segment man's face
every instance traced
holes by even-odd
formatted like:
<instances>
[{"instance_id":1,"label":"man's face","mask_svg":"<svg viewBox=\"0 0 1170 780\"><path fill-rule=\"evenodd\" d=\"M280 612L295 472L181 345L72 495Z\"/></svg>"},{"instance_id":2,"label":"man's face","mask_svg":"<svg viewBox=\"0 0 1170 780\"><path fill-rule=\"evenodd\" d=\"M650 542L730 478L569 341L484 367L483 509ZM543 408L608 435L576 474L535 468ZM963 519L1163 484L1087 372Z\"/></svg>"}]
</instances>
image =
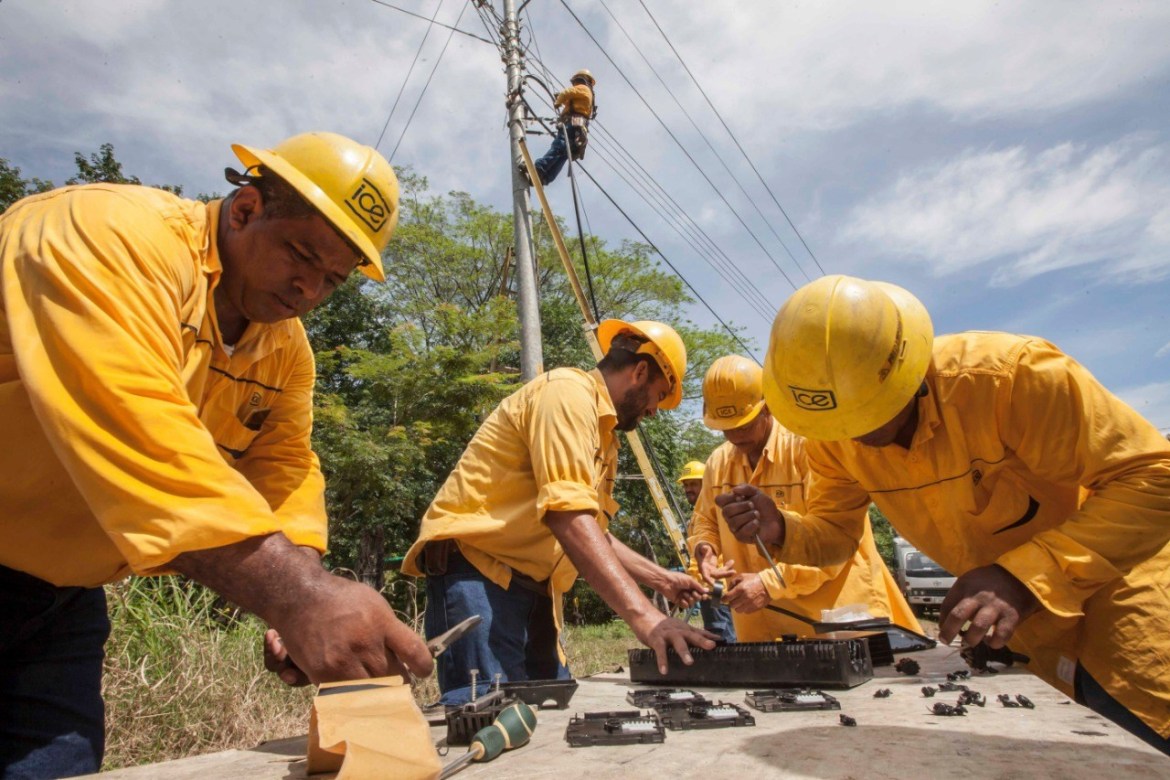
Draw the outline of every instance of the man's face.
<instances>
[{"instance_id":1,"label":"man's face","mask_svg":"<svg viewBox=\"0 0 1170 780\"><path fill-rule=\"evenodd\" d=\"M647 363L641 361L633 368L631 383L622 396L615 404L617 419L616 430L631 431L635 429L643 417L652 417L656 414L658 407L669 395L670 383L664 376L650 371Z\"/></svg>"},{"instance_id":2,"label":"man's face","mask_svg":"<svg viewBox=\"0 0 1170 780\"><path fill-rule=\"evenodd\" d=\"M765 443L770 432L771 417L765 407L754 419L744 425L723 432L725 440L729 442L742 454L749 454L762 448Z\"/></svg>"},{"instance_id":3,"label":"man's face","mask_svg":"<svg viewBox=\"0 0 1170 780\"><path fill-rule=\"evenodd\" d=\"M917 403L917 395L903 409L895 418L877 429L863 436L854 438L853 441L866 446L878 448L889 446L897 441L904 428L910 423L912 417L916 419ZM905 446L910 446L908 441Z\"/></svg>"},{"instance_id":4,"label":"man's face","mask_svg":"<svg viewBox=\"0 0 1170 780\"><path fill-rule=\"evenodd\" d=\"M348 277L359 261L354 251L321 215L297 219L280 218L262 219L262 205L254 188L242 188L227 205L228 213L221 218L230 219L228 238L222 250L224 269L221 286L229 304L251 322L272 323L304 315L328 298Z\"/></svg>"},{"instance_id":5,"label":"man's face","mask_svg":"<svg viewBox=\"0 0 1170 780\"><path fill-rule=\"evenodd\" d=\"M702 480L697 479L682 480L682 485L686 496L692 507L696 504L701 490Z\"/></svg>"}]
</instances>

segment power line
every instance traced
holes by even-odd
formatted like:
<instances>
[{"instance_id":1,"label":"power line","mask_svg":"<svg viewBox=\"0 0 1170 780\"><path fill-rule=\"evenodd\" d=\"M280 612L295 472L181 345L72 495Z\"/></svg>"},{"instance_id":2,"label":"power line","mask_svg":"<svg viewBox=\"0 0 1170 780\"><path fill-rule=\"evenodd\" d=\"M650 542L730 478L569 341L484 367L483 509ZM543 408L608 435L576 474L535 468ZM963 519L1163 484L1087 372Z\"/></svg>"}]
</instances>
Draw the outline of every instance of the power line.
<instances>
[{"instance_id":1,"label":"power line","mask_svg":"<svg viewBox=\"0 0 1170 780\"><path fill-rule=\"evenodd\" d=\"M601 160L628 186L668 225L734 289L765 322L771 322L773 315L773 305L729 256L723 251L674 198L600 122L595 120L592 126L606 135L619 152L609 152L602 142L603 136L597 135L594 146ZM544 64L535 60L537 66L551 78L555 79ZM622 155L629 159L629 164L622 159Z\"/></svg>"},{"instance_id":2,"label":"power line","mask_svg":"<svg viewBox=\"0 0 1170 780\"><path fill-rule=\"evenodd\" d=\"M459 31L455 26L451 26L449 35L433 66L402 131L388 159L392 160L403 139L434 76L453 37L455 31ZM467 7L465 2L455 23L456 26L460 22Z\"/></svg>"},{"instance_id":3,"label":"power line","mask_svg":"<svg viewBox=\"0 0 1170 780\"><path fill-rule=\"evenodd\" d=\"M806 279L812 281L810 277L793 254L786 243L749 193L702 129L683 105L667 82L645 55L640 47L605 1L600 0L602 6L665 90L718 161L767 227L793 263Z\"/></svg>"},{"instance_id":4,"label":"power line","mask_svg":"<svg viewBox=\"0 0 1170 780\"><path fill-rule=\"evenodd\" d=\"M593 175L583 166L579 166L581 170L614 207L639 234L655 253L659 255L668 266L684 283L695 296L728 333L745 351L749 355L759 363L759 359L743 341L735 330L728 325L677 268L609 194L597 181Z\"/></svg>"},{"instance_id":5,"label":"power line","mask_svg":"<svg viewBox=\"0 0 1170 780\"><path fill-rule=\"evenodd\" d=\"M374 146L375 150L379 148L397 107L425 45L431 31L434 27L436 18L446 0L439 0L434 12L410 66L407 72L382 129Z\"/></svg>"},{"instance_id":6,"label":"power line","mask_svg":"<svg viewBox=\"0 0 1170 780\"><path fill-rule=\"evenodd\" d=\"M655 118L696 169L713 189L760 248L771 261L778 271L794 290L797 286L767 249L759 238L698 163L669 127L625 74L605 49L568 4L567 0L559 0L581 28L597 47Z\"/></svg>"},{"instance_id":7,"label":"power line","mask_svg":"<svg viewBox=\"0 0 1170 780\"><path fill-rule=\"evenodd\" d=\"M424 16L392 4L383 0L369 0L378 5L386 7L425 21L433 21ZM477 35L447 24L436 22L432 22L439 26L492 45L497 45L492 41L481 37Z\"/></svg>"},{"instance_id":8,"label":"power line","mask_svg":"<svg viewBox=\"0 0 1170 780\"><path fill-rule=\"evenodd\" d=\"M786 211L781 205L770 187L760 173L758 169L709 97L683 59L653 15L642 0L638 1L663 37L669 47L678 59L683 68L694 83L733 141L771 197L773 201L797 236L823 276L825 273L823 267Z\"/></svg>"}]
</instances>

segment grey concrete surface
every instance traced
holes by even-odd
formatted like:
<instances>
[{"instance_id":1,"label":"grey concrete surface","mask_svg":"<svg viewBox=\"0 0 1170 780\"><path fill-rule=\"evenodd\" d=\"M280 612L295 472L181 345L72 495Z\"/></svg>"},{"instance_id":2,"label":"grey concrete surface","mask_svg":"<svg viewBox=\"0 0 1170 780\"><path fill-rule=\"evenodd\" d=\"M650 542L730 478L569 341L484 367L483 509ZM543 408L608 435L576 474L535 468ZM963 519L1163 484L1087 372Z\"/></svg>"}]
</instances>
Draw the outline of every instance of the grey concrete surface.
<instances>
[{"instance_id":1,"label":"grey concrete surface","mask_svg":"<svg viewBox=\"0 0 1170 780\"><path fill-rule=\"evenodd\" d=\"M929 712L934 701L955 702L957 693L923 698L920 688L945 681L945 673L964 668L951 647L908 655L923 666L922 674L909 678L888 667L878 669L874 680L848 691L829 691L859 724L852 728L839 726L838 712L768 713L753 711L757 726L716 730L667 732L664 744L571 749L565 741L565 729L572 714L630 708L624 696L633 687L624 672L583 679L569 709L538 711L538 726L531 743L488 763L468 766L457 777L487 779L707 778L733 780L748 777L846 779L891 778L906 780L950 776L969 778L1060 778L1064 780L1113 780L1170 777L1170 760L1024 671L1013 669L964 681L988 699L986 708L971 707L964 717L938 717ZM304 738L267 743L251 750L230 751L104 774L106 780L203 780L223 777L304 778ZM996 699L999 693L1024 694L1036 704L1036 709L1004 709ZM692 687L714 699L743 704L745 690ZM872 694L881 687L893 690L889 698L875 699ZM445 730L437 726L431 732L440 746ZM452 748L443 761L453 760L464 748Z\"/></svg>"}]
</instances>

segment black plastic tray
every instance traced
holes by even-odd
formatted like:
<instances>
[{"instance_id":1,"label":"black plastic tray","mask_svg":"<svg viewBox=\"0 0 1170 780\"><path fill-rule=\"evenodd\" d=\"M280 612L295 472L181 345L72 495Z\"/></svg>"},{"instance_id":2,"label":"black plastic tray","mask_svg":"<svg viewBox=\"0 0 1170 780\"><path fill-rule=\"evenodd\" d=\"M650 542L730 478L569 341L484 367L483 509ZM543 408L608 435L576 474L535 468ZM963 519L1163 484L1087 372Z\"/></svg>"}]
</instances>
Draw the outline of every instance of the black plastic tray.
<instances>
[{"instance_id":1,"label":"black plastic tray","mask_svg":"<svg viewBox=\"0 0 1170 780\"><path fill-rule=\"evenodd\" d=\"M654 652L648 649L632 649L628 651L630 677L633 682L654 684L667 683L737 687L742 686L840 688L850 688L872 679L873 669L866 640L857 638L839 640L815 639L769 642L721 644L710 650L691 648L694 665L686 666L671 647L667 651L668 667L665 675L659 673Z\"/></svg>"},{"instance_id":2,"label":"black plastic tray","mask_svg":"<svg viewBox=\"0 0 1170 780\"><path fill-rule=\"evenodd\" d=\"M751 726L755 725L755 717L745 709L734 704L720 701L714 703L705 701L682 705L665 706L657 710L665 727L672 730L709 729Z\"/></svg>"},{"instance_id":3,"label":"black plastic tray","mask_svg":"<svg viewBox=\"0 0 1170 780\"><path fill-rule=\"evenodd\" d=\"M644 708L648 707L656 709L661 706L684 706L696 702L705 702L706 698L692 690L673 688L656 688L654 689L628 690L626 697L627 702L635 707Z\"/></svg>"},{"instance_id":4,"label":"black plastic tray","mask_svg":"<svg viewBox=\"0 0 1170 780\"><path fill-rule=\"evenodd\" d=\"M584 747L602 745L650 744L665 742L665 729L659 716L652 710L645 713L635 710L587 713L572 717L566 729L565 738L571 747Z\"/></svg>"},{"instance_id":5,"label":"black plastic tray","mask_svg":"<svg viewBox=\"0 0 1170 780\"><path fill-rule=\"evenodd\" d=\"M567 709L572 698L578 687L578 683L574 678L565 680L533 680L504 682L500 684L500 689L509 695L514 696L529 705L541 709ZM555 706L545 706L550 700Z\"/></svg>"},{"instance_id":6,"label":"black plastic tray","mask_svg":"<svg viewBox=\"0 0 1170 780\"><path fill-rule=\"evenodd\" d=\"M752 707L763 712L816 711L840 710L839 700L821 691L804 688L778 689L746 692L746 702Z\"/></svg>"}]
</instances>

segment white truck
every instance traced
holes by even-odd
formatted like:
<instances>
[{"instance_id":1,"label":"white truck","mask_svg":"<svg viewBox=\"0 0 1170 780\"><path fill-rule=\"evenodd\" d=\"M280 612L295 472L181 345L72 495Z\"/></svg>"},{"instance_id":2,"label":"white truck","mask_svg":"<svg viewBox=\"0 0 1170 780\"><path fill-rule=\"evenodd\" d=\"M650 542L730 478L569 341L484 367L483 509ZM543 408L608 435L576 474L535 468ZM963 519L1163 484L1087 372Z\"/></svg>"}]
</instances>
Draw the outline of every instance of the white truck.
<instances>
[{"instance_id":1,"label":"white truck","mask_svg":"<svg viewBox=\"0 0 1170 780\"><path fill-rule=\"evenodd\" d=\"M894 577L915 614L921 616L928 611L937 611L956 578L929 557L920 551L900 536L896 536L894 540L895 548L895 560Z\"/></svg>"}]
</instances>

